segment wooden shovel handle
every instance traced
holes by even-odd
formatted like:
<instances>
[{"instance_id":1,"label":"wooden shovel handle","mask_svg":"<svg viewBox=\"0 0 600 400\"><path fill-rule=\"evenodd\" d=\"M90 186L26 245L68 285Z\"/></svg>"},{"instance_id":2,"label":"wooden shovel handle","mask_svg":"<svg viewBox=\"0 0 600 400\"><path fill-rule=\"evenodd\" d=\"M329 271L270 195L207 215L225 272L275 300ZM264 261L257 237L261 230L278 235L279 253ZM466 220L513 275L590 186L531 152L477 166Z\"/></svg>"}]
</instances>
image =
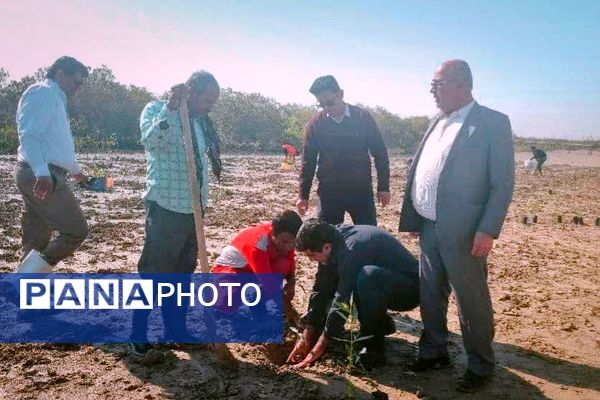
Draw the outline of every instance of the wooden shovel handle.
<instances>
[{"instance_id":1,"label":"wooden shovel handle","mask_svg":"<svg viewBox=\"0 0 600 400\"><path fill-rule=\"evenodd\" d=\"M200 271L203 273L208 273L210 269L207 256L206 245L204 230L204 225L200 194L200 188L196 172L196 167L190 123L187 105L186 101L182 101L179 107L179 111L181 120L186 157L189 182L192 195L192 203L198 249L198 253L200 264Z\"/></svg>"}]
</instances>

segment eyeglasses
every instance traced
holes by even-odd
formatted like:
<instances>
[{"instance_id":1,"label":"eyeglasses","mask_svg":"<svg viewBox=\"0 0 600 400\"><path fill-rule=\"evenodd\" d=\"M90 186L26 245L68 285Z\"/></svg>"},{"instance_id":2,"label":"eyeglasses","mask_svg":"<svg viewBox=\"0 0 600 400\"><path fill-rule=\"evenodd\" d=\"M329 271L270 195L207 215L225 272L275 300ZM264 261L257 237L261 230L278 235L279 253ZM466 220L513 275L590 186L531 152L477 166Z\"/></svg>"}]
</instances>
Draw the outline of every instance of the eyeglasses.
<instances>
[{"instance_id":1,"label":"eyeglasses","mask_svg":"<svg viewBox=\"0 0 600 400\"><path fill-rule=\"evenodd\" d=\"M451 82L458 81L458 79L440 80L439 80L433 79L430 84L432 90L436 90L446 85Z\"/></svg>"},{"instance_id":2,"label":"eyeglasses","mask_svg":"<svg viewBox=\"0 0 600 400\"><path fill-rule=\"evenodd\" d=\"M318 108L326 108L334 106L336 99L330 99L320 103L322 102L317 102L316 104Z\"/></svg>"}]
</instances>

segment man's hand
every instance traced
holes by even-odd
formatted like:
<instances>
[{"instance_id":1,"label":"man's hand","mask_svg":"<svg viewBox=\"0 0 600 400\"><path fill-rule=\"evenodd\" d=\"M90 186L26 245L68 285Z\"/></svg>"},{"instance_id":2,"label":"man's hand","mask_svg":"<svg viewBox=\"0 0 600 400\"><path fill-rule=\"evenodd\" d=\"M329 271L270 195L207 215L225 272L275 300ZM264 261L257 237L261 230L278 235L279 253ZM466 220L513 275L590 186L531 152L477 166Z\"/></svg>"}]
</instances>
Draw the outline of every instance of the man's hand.
<instances>
[{"instance_id":1,"label":"man's hand","mask_svg":"<svg viewBox=\"0 0 600 400\"><path fill-rule=\"evenodd\" d=\"M296 203L296 205L298 212L301 215L299 216L304 216L308 208L308 200L302 199L298 199Z\"/></svg>"},{"instance_id":2,"label":"man's hand","mask_svg":"<svg viewBox=\"0 0 600 400\"><path fill-rule=\"evenodd\" d=\"M37 178L34 184L33 189L33 193L35 197L44 200L52 190L53 186L53 182L51 176L41 176Z\"/></svg>"},{"instance_id":3,"label":"man's hand","mask_svg":"<svg viewBox=\"0 0 600 400\"><path fill-rule=\"evenodd\" d=\"M177 84L171 88L168 98L167 106L169 110L174 111L178 109L182 101L184 101L188 98L189 94L189 89L183 84Z\"/></svg>"},{"instance_id":4,"label":"man's hand","mask_svg":"<svg viewBox=\"0 0 600 400\"><path fill-rule=\"evenodd\" d=\"M89 177L86 175L82 173L78 173L80 174L72 175L72 177L78 182L86 184L89 180Z\"/></svg>"},{"instance_id":5,"label":"man's hand","mask_svg":"<svg viewBox=\"0 0 600 400\"><path fill-rule=\"evenodd\" d=\"M328 344L328 340L322 333L318 341L312 349L300 363L294 365L294 368L304 368L311 365L321 357L325 352L327 348Z\"/></svg>"},{"instance_id":6,"label":"man's hand","mask_svg":"<svg viewBox=\"0 0 600 400\"><path fill-rule=\"evenodd\" d=\"M390 202L391 198L391 196L390 192L385 192L381 191L376 193L376 195L378 203L380 204L382 208L386 207Z\"/></svg>"},{"instance_id":7,"label":"man's hand","mask_svg":"<svg viewBox=\"0 0 600 400\"><path fill-rule=\"evenodd\" d=\"M477 231L474 237L472 250L471 255L475 257L486 257L492 249L493 245L494 238L490 235L486 233Z\"/></svg>"},{"instance_id":8,"label":"man's hand","mask_svg":"<svg viewBox=\"0 0 600 400\"><path fill-rule=\"evenodd\" d=\"M418 239L419 237L419 232L409 232L409 236L415 239Z\"/></svg>"},{"instance_id":9,"label":"man's hand","mask_svg":"<svg viewBox=\"0 0 600 400\"><path fill-rule=\"evenodd\" d=\"M310 350L311 346L310 341L311 332L314 329L310 326L306 326L306 328L304 329L302 337L297 341L292 351L289 355L286 361L287 364L293 364L298 362L304 359Z\"/></svg>"},{"instance_id":10,"label":"man's hand","mask_svg":"<svg viewBox=\"0 0 600 400\"><path fill-rule=\"evenodd\" d=\"M316 335L317 333L314 327L310 325L306 325L303 331L302 337L297 341L294 348L288 357L286 361L287 364L293 364L298 362L304 359L310 350L312 346L316 340Z\"/></svg>"}]
</instances>

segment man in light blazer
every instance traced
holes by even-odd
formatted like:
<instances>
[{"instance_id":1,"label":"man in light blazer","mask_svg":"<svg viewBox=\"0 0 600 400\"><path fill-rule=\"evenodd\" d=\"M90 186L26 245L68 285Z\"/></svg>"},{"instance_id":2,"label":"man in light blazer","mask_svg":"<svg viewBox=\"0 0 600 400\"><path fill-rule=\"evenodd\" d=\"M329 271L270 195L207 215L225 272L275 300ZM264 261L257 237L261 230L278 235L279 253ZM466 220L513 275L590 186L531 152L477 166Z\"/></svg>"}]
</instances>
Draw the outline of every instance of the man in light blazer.
<instances>
[{"instance_id":1,"label":"man in light blazer","mask_svg":"<svg viewBox=\"0 0 600 400\"><path fill-rule=\"evenodd\" d=\"M469 65L460 59L443 62L435 71L431 91L441 112L432 121L409 169L399 226L399 231L412 232L420 237L420 306L424 327L419 344L419 358L411 367L416 371L452 366L447 349L448 330L446 317L449 295L453 287L458 306L463 341L468 357L468 369L456 388L464 392L473 392L484 386L492 377L495 361L492 343L494 334L493 311L487 281L487 257L495 240L499 235L512 197L514 184L514 154L510 121L506 115L482 106L473 100L472 93L473 82Z\"/></svg>"}]
</instances>

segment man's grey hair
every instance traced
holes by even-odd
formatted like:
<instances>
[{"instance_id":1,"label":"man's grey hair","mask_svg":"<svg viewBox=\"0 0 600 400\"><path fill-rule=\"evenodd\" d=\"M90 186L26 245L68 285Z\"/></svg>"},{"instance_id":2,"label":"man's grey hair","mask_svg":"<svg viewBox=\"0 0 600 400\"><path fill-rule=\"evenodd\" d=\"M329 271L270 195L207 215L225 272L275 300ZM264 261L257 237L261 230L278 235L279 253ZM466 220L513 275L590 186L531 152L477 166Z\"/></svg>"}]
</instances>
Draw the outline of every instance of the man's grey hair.
<instances>
[{"instance_id":1,"label":"man's grey hair","mask_svg":"<svg viewBox=\"0 0 600 400\"><path fill-rule=\"evenodd\" d=\"M193 73L190 77L185 83L188 88L192 90L197 94L201 94L207 91L211 87L215 86L219 89L219 84L213 75L207 71L201 70Z\"/></svg>"},{"instance_id":2,"label":"man's grey hair","mask_svg":"<svg viewBox=\"0 0 600 400\"><path fill-rule=\"evenodd\" d=\"M457 59L455 60L451 60L444 63L447 72L451 74L453 78L460 80L467 83L470 89L473 89L473 79L471 71L469 65L466 61Z\"/></svg>"}]
</instances>

